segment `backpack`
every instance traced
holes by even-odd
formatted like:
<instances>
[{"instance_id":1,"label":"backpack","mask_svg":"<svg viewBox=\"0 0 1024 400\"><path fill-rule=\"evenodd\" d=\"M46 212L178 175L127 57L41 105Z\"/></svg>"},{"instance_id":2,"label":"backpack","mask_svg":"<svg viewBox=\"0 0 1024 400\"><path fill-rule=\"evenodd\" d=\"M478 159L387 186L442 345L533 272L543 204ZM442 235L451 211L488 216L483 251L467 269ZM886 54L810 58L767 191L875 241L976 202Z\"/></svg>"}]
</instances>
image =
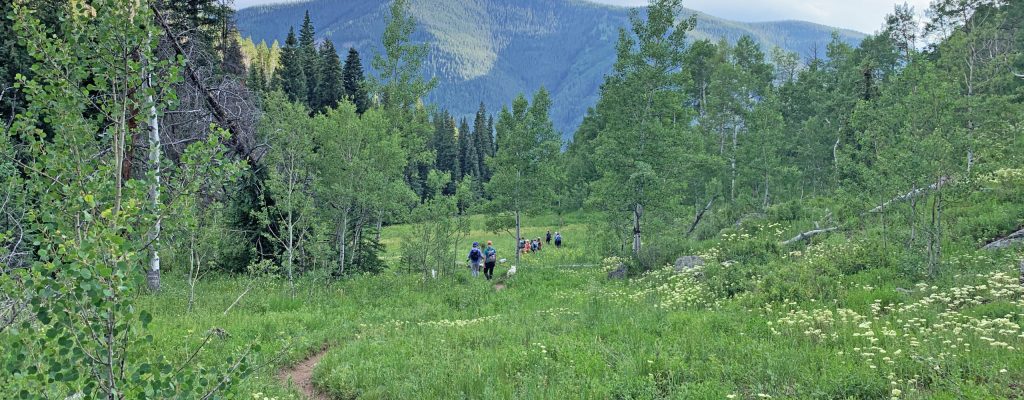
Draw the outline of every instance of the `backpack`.
<instances>
[{"instance_id":1,"label":"backpack","mask_svg":"<svg viewBox=\"0 0 1024 400\"><path fill-rule=\"evenodd\" d=\"M560 244L562 241L562 237L560 235L556 235L555 238L555 240L556 244Z\"/></svg>"},{"instance_id":2,"label":"backpack","mask_svg":"<svg viewBox=\"0 0 1024 400\"><path fill-rule=\"evenodd\" d=\"M473 248L470 253L469 257L471 261L478 261L482 258L482 254L480 250L477 248Z\"/></svg>"},{"instance_id":3,"label":"backpack","mask_svg":"<svg viewBox=\"0 0 1024 400\"><path fill-rule=\"evenodd\" d=\"M486 262L491 263L497 262L496 261L496 251L492 248L488 248L486 252Z\"/></svg>"}]
</instances>

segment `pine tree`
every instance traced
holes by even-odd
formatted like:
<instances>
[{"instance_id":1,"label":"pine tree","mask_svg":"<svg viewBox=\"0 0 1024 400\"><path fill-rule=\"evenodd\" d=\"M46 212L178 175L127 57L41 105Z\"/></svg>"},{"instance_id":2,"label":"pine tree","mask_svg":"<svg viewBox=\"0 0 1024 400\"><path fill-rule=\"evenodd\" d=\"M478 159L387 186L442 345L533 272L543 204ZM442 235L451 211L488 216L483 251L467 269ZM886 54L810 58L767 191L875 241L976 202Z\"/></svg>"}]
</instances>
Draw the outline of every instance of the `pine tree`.
<instances>
[{"instance_id":1,"label":"pine tree","mask_svg":"<svg viewBox=\"0 0 1024 400\"><path fill-rule=\"evenodd\" d=\"M473 134L478 151L478 161L480 174L480 178L487 180L490 178L490 172L485 163L486 157L494 157L494 147L493 143L494 139L488 129L487 122L487 116L485 106L482 101L474 120Z\"/></svg>"},{"instance_id":2,"label":"pine tree","mask_svg":"<svg viewBox=\"0 0 1024 400\"><path fill-rule=\"evenodd\" d=\"M246 68L242 51L237 39L238 37L237 32L232 29L232 33L229 37L225 38L221 68L224 73L240 77L246 74Z\"/></svg>"},{"instance_id":3,"label":"pine tree","mask_svg":"<svg viewBox=\"0 0 1024 400\"><path fill-rule=\"evenodd\" d=\"M264 75L262 70L257 64L253 63L253 64L249 69L249 73L248 77L246 81L247 87L251 90L255 92L261 92L267 90L267 83Z\"/></svg>"},{"instance_id":4,"label":"pine tree","mask_svg":"<svg viewBox=\"0 0 1024 400\"><path fill-rule=\"evenodd\" d=\"M434 126L434 134L430 144L436 155L434 166L436 170L454 175L458 173L461 169L459 163L459 151L456 139L455 127L452 119L448 112L446 111L439 113L435 113L433 118ZM445 193L450 194L455 192L449 190L450 188L446 188Z\"/></svg>"},{"instance_id":5,"label":"pine tree","mask_svg":"<svg viewBox=\"0 0 1024 400\"><path fill-rule=\"evenodd\" d=\"M307 9L300 31L298 45L301 65L306 77L307 99L307 104L312 108L316 101L316 90L319 78L318 57L315 40L315 30L311 21L309 12Z\"/></svg>"},{"instance_id":6,"label":"pine tree","mask_svg":"<svg viewBox=\"0 0 1024 400\"><path fill-rule=\"evenodd\" d=\"M499 148L499 143L495 129L494 119L493 116L488 116L486 132L494 139L491 152L492 156L496 154Z\"/></svg>"},{"instance_id":7,"label":"pine tree","mask_svg":"<svg viewBox=\"0 0 1024 400\"><path fill-rule=\"evenodd\" d=\"M315 97L315 102L312 108L316 110L323 110L337 107L339 103L344 97L344 92L341 61L333 44L330 40L325 40L320 48L319 61L319 79L317 83Z\"/></svg>"},{"instance_id":8,"label":"pine tree","mask_svg":"<svg viewBox=\"0 0 1024 400\"><path fill-rule=\"evenodd\" d=\"M467 120L463 118L460 123L458 132L459 136L460 156L460 163L463 175L459 177L460 179L464 177L469 176L476 178L480 177L479 159L477 145L473 134L469 127Z\"/></svg>"},{"instance_id":9,"label":"pine tree","mask_svg":"<svg viewBox=\"0 0 1024 400\"><path fill-rule=\"evenodd\" d=\"M356 106L357 113L362 114L369 108L369 102L365 82L365 78L359 54L355 48L350 48L344 66L343 74L344 88L346 98Z\"/></svg>"},{"instance_id":10,"label":"pine tree","mask_svg":"<svg viewBox=\"0 0 1024 400\"><path fill-rule=\"evenodd\" d=\"M287 96L290 101L297 102L306 103L308 99L307 78L303 66L297 39L294 33L294 29L290 29L283 50L282 48L280 65L275 73L275 87L281 89Z\"/></svg>"}]
</instances>

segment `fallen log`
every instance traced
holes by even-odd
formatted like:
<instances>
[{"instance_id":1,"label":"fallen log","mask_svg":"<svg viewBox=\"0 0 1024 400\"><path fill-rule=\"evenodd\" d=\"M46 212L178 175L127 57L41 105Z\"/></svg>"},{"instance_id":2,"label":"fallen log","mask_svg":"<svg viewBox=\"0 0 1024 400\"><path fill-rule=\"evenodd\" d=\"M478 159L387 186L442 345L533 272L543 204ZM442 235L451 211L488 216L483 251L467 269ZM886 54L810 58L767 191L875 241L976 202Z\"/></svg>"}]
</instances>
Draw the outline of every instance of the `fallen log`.
<instances>
[{"instance_id":1,"label":"fallen log","mask_svg":"<svg viewBox=\"0 0 1024 400\"><path fill-rule=\"evenodd\" d=\"M792 244L809 239L815 236L838 230L838 227L831 227L829 228L821 229L817 229L801 233L794 237L788 240L781 243L783 246Z\"/></svg>"},{"instance_id":2,"label":"fallen log","mask_svg":"<svg viewBox=\"0 0 1024 400\"><path fill-rule=\"evenodd\" d=\"M706 212L710 209L714 202L717 198L717 196L713 196L709 201L705 207L696 215L695 219L688 230L685 236L690 236L694 231L699 223L702 219Z\"/></svg>"},{"instance_id":3,"label":"fallen log","mask_svg":"<svg viewBox=\"0 0 1024 400\"><path fill-rule=\"evenodd\" d=\"M937 190L949 183L949 177L942 177L935 183L923 188L917 188L909 192L891 199L872 209L861 215L882 212L890 206L896 203L908 200L914 198L931 191Z\"/></svg>"},{"instance_id":4,"label":"fallen log","mask_svg":"<svg viewBox=\"0 0 1024 400\"><path fill-rule=\"evenodd\" d=\"M1005 237L996 240L988 244L983 247L984 250L997 250L1009 247L1024 241L1024 229L1021 229Z\"/></svg>"}]
</instances>

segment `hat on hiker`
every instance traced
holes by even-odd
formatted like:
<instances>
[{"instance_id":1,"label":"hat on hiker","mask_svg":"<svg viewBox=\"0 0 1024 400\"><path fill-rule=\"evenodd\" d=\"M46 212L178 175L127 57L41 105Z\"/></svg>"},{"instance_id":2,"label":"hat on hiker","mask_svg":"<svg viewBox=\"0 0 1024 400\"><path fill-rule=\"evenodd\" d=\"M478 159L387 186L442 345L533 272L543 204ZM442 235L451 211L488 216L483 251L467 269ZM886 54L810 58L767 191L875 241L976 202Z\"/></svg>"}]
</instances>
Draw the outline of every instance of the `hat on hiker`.
<instances>
[{"instance_id":1,"label":"hat on hiker","mask_svg":"<svg viewBox=\"0 0 1024 400\"><path fill-rule=\"evenodd\" d=\"M479 243L477 242L473 242L472 246L475 247L479 247Z\"/></svg>"}]
</instances>

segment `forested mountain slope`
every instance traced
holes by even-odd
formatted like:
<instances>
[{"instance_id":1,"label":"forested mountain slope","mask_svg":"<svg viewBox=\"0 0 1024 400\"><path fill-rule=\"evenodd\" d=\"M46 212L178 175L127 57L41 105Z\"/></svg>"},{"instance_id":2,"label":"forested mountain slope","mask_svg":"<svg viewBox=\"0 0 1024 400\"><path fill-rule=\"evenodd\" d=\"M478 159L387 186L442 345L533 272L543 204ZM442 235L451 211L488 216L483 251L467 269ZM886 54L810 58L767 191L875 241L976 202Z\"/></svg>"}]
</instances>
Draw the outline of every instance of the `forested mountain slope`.
<instances>
[{"instance_id":1,"label":"forested mountain slope","mask_svg":"<svg viewBox=\"0 0 1024 400\"><path fill-rule=\"evenodd\" d=\"M477 110L480 100L494 111L519 93L531 93L544 85L551 93L553 101L552 119L565 137L570 136L588 108L596 102L600 83L614 61L618 28L628 26L628 9L575 0L470 0L464 1L414 0L411 9L419 25L415 39L431 43L432 51L427 62L427 70L441 81L429 100L459 116L468 116ZM319 40L330 38L341 52L355 46L367 59L363 63L368 66L370 57L380 50L380 39L387 16L387 2L383 0L351 1L315 0L304 2L248 8L238 11L237 20L243 36L251 36L254 41L283 41L290 26L299 26L306 10L310 12ZM809 57L822 53L835 28L799 21L742 23L697 13L698 23L692 38L716 41L725 38L732 42L744 35L751 35L767 50L775 46ZM857 44L864 35L853 31L838 30L840 36L846 43Z\"/></svg>"}]
</instances>

